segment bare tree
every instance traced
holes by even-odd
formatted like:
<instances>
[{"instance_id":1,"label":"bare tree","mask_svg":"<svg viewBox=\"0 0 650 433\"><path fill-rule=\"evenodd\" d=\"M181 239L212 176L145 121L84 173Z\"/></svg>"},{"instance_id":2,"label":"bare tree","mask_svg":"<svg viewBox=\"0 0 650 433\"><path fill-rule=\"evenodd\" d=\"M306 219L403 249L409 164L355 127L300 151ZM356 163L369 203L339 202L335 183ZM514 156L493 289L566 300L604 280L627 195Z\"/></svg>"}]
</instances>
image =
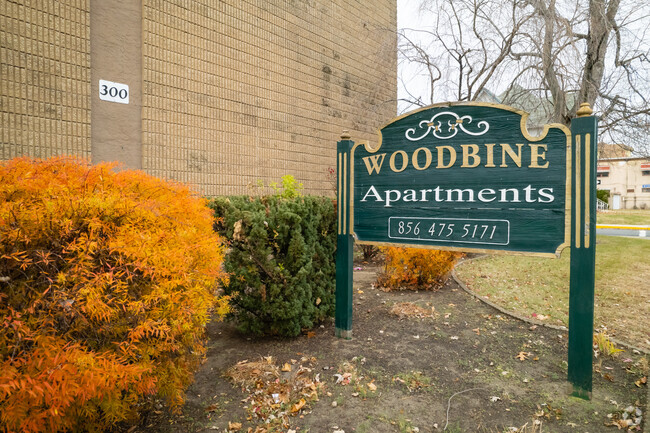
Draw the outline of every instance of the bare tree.
<instances>
[{"instance_id":1,"label":"bare tree","mask_svg":"<svg viewBox=\"0 0 650 433\"><path fill-rule=\"evenodd\" d=\"M425 105L446 100L495 100L532 112L533 121L569 123L582 102L589 102L601 119L601 140L629 145L639 154L650 155L650 106L647 99L650 92L650 39L647 33L650 26L650 6L630 0L422 0L420 13L432 17L431 25L421 29L400 29L400 62L414 66L421 75L428 76L426 98L403 81L402 86L407 89L402 105Z\"/></svg>"}]
</instances>

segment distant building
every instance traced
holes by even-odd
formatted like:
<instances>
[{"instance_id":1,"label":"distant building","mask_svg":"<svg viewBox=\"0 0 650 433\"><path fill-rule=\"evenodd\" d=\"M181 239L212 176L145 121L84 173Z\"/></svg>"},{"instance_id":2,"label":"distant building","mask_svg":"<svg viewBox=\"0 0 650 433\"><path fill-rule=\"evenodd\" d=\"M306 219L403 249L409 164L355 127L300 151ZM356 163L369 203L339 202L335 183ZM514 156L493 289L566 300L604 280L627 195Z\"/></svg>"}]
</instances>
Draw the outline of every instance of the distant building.
<instances>
[{"instance_id":1,"label":"distant building","mask_svg":"<svg viewBox=\"0 0 650 433\"><path fill-rule=\"evenodd\" d=\"M292 174L312 193L330 193L332 188L327 181L327 168L335 166L336 142L345 128L355 140L377 140L376 129L396 115L396 0L194 0L172 1L150 0L47 0L34 2L0 1L0 160L21 156L45 157L72 154L98 161L117 160L156 176L192 183L207 195L246 193L248 183L278 181L282 175Z\"/></svg>"},{"instance_id":2,"label":"distant building","mask_svg":"<svg viewBox=\"0 0 650 433\"><path fill-rule=\"evenodd\" d=\"M632 157L630 148L623 145L601 144L599 146L599 156L597 168L597 189L609 191L609 209L643 209L650 208L650 158Z\"/></svg>"}]
</instances>

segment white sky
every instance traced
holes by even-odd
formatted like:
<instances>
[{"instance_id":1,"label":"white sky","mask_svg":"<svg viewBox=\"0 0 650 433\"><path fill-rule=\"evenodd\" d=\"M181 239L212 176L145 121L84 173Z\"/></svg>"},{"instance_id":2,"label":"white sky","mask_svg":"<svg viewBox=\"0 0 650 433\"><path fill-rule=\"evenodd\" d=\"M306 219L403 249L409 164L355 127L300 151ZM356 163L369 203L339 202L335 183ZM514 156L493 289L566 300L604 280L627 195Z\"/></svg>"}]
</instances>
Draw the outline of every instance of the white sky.
<instances>
[{"instance_id":1,"label":"white sky","mask_svg":"<svg viewBox=\"0 0 650 433\"><path fill-rule=\"evenodd\" d=\"M397 26L398 30L404 28L422 28L426 26L418 12L421 0L397 0ZM419 75L416 69L412 67L410 68L402 63L398 63L398 100L404 97L404 88L401 80L404 79L411 92L421 92L425 95L428 91L427 77ZM398 114L403 113L407 108L404 103L398 102Z\"/></svg>"},{"instance_id":2,"label":"white sky","mask_svg":"<svg viewBox=\"0 0 650 433\"><path fill-rule=\"evenodd\" d=\"M621 32L625 38L623 45L632 48L636 48L637 52L650 52L650 0L623 0L617 18L625 24L625 32ZM398 100L407 96L403 85L408 86L410 94L416 96L421 96L424 101L429 102L430 88L429 76L425 70L418 70L418 65L414 64L407 65L398 58L398 73L397 94ZM420 14L419 9L422 0L397 0L397 28L424 29L431 26L427 21L427 14L430 21L431 15L426 13ZM612 142L624 142L635 147L648 149L649 144L648 137L619 137L611 136L607 139ZM637 63L637 85L641 86L645 83L650 83L650 69L645 65ZM610 88L608 93L627 96L624 75L619 82L603 83ZM398 102L398 115L417 107L402 102ZM614 49L613 44L608 50L607 68L612 68ZM408 36L417 39L419 34L411 32ZM635 99L630 101L642 106L642 101ZM438 88L435 95L440 99L442 92ZM504 89L491 88L497 94ZM613 129L608 133L616 135L617 129ZM426 47L426 40L420 42ZM570 2L575 0L566 0ZM433 102L442 102L438 100Z\"/></svg>"}]
</instances>

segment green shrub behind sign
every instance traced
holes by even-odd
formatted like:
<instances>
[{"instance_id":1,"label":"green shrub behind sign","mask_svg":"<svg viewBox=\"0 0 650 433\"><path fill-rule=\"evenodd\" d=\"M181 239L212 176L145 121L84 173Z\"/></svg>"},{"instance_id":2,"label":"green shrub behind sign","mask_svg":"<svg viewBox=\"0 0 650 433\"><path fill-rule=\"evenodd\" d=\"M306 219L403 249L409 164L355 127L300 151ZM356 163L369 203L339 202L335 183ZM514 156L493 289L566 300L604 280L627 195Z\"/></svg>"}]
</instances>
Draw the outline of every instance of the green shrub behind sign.
<instances>
[{"instance_id":1,"label":"green shrub behind sign","mask_svg":"<svg viewBox=\"0 0 650 433\"><path fill-rule=\"evenodd\" d=\"M215 213L215 230L229 241L230 250L226 258L225 267L230 276L230 282L225 288L227 294L231 296L232 311L231 315L238 323L241 331L259 334L294 336L334 314L336 227L336 216L331 199L311 196L287 198L279 196L250 197L245 195L212 199L211 206Z\"/></svg>"}]
</instances>

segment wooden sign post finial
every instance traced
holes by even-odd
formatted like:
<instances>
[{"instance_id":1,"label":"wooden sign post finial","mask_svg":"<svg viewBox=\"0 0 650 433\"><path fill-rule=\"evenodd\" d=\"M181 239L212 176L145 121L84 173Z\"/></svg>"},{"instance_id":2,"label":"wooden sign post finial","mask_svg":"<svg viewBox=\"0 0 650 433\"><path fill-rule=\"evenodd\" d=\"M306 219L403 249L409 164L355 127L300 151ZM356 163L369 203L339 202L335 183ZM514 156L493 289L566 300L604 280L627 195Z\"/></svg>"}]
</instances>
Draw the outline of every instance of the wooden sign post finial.
<instances>
[{"instance_id":1,"label":"wooden sign post finial","mask_svg":"<svg viewBox=\"0 0 650 433\"><path fill-rule=\"evenodd\" d=\"M576 113L578 117L585 117L590 116L594 113L588 102L584 102L586 103L582 103Z\"/></svg>"}]
</instances>

